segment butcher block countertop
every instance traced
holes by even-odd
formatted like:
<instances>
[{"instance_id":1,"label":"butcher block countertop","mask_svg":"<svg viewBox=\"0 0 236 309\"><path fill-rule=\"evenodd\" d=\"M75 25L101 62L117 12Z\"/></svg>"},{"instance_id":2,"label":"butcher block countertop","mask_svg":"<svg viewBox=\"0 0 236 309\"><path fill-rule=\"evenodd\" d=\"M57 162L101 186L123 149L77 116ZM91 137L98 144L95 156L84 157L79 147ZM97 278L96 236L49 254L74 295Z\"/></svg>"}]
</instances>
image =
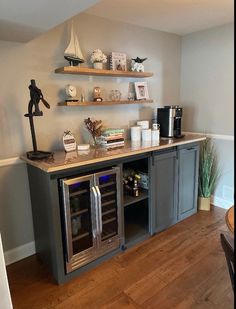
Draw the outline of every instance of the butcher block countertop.
<instances>
[{"instance_id":1,"label":"butcher block countertop","mask_svg":"<svg viewBox=\"0 0 236 309\"><path fill-rule=\"evenodd\" d=\"M187 134L181 138L161 138L159 144L151 145L153 144L134 144L129 141L126 142L124 147L109 150L100 147L96 148L91 147L89 151L75 151L67 153L63 151L59 151L54 153L53 158L51 158L40 160L29 160L26 156L21 156L21 159L25 161L26 163L36 167L48 173L55 172L71 168L81 167L87 165L127 157L144 153L156 151L166 149L172 147L205 140L207 138L202 135L191 134Z\"/></svg>"}]
</instances>

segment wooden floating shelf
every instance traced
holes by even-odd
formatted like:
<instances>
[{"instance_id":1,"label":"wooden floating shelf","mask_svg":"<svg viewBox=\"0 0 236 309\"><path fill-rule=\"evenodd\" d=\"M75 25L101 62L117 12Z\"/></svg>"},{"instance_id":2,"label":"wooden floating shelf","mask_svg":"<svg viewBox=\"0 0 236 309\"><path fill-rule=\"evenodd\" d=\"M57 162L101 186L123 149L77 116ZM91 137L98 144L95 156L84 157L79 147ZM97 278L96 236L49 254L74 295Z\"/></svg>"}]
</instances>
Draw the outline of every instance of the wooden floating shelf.
<instances>
[{"instance_id":1,"label":"wooden floating shelf","mask_svg":"<svg viewBox=\"0 0 236 309\"><path fill-rule=\"evenodd\" d=\"M131 100L133 101L126 100L122 100L120 101L111 101L93 102L92 101L86 102L75 102L71 101L65 102L59 102L58 105L61 106L98 106L115 105L124 104L129 105L136 104L153 103L153 100Z\"/></svg>"},{"instance_id":2,"label":"wooden floating shelf","mask_svg":"<svg viewBox=\"0 0 236 309\"><path fill-rule=\"evenodd\" d=\"M55 73L66 74L73 74L84 75L103 76L122 77L129 77L140 78L149 77L153 76L153 73L149 72L138 72L128 71L110 70L96 69L83 67L71 66L66 66L68 67L63 67L55 69Z\"/></svg>"}]
</instances>

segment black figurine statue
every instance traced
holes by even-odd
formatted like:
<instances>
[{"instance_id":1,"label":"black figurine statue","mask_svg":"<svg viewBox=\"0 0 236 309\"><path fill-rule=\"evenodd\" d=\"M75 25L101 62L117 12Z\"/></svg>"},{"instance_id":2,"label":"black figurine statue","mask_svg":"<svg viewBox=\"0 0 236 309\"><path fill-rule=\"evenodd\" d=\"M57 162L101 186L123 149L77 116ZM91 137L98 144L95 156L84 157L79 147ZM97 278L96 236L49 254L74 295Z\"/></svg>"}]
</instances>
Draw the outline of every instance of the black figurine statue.
<instances>
[{"instance_id":1,"label":"black figurine statue","mask_svg":"<svg viewBox=\"0 0 236 309\"><path fill-rule=\"evenodd\" d=\"M50 157L53 153L52 152L48 152L42 151L37 150L37 145L34 126L33 117L36 116L43 116L43 112L39 110L39 104L41 100L43 104L44 104L46 108L50 109L50 106L46 100L45 100L41 91L36 85L35 80L31 80L31 83L28 88L29 88L30 92L30 100L28 106L28 113L24 115L24 116L29 118L31 134L32 137L33 151L27 152L27 157L32 160L37 159L42 159ZM34 107L34 111L33 113L33 109Z\"/></svg>"},{"instance_id":2,"label":"black figurine statue","mask_svg":"<svg viewBox=\"0 0 236 309\"><path fill-rule=\"evenodd\" d=\"M148 59L146 58L141 58L137 57L134 59L133 57L132 60L138 63L142 63L146 60Z\"/></svg>"},{"instance_id":3,"label":"black figurine statue","mask_svg":"<svg viewBox=\"0 0 236 309\"><path fill-rule=\"evenodd\" d=\"M140 72L144 72L144 67L143 63L146 59L147 61L147 58L143 58L135 57L137 58L132 58L131 69L133 71Z\"/></svg>"}]
</instances>

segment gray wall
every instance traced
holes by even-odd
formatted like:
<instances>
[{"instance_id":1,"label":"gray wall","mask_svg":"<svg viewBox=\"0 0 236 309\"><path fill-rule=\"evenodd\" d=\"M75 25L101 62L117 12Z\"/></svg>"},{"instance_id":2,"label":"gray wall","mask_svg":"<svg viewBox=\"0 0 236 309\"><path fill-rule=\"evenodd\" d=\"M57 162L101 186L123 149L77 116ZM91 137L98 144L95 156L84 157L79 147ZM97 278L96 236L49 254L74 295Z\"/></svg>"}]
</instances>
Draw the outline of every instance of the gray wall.
<instances>
[{"instance_id":1,"label":"gray wall","mask_svg":"<svg viewBox=\"0 0 236 309\"><path fill-rule=\"evenodd\" d=\"M30 242L34 240L33 232L32 217L30 202L30 198L26 164L15 164L0 168L0 228L2 236L3 245L4 251L6 251Z\"/></svg>"},{"instance_id":2,"label":"gray wall","mask_svg":"<svg viewBox=\"0 0 236 309\"><path fill-rule=\"evenodd\" d=\"M217 155L220 174L220 177L216 187L212 201L214 205L219 206L224 208L228 208L234 204L234 140L213 139L216 150Z\"/></svg>"},{"instance_id":3,"label":"gray wall","mask_svg":"<svg viewBox=\"0 0 236 309\"><path fill-rule=\"evenodd\" d=\"M123 98L127 97L129 85L135 79L61 75L53 73L55 68L67 65L63 57L63 53L68 43L69 36L67 23L62 24L49 32L26 44L19 44L0 41L1 90L0 113L0 138L1 142L0 155L0 161L9 158L21 155L32 148L28 119L23 116L27 111L29 96L28 86L31 79L35 79L38 86L51 106L50 111L41 106L45 116L35 119L38 148L42 150L49 150L62 149L62 135L64 130L69 129L74 133L78 142L83 142L83 119L90 117L103 120L104 124L110 126L121 126L127 128L138 119L151 119L156 107L166 104L175 104L179 103L180 81L180 66L181 38L176 35L147 29L118 22L115 22L81 13L74 21L74 25L82 50L87 60L93 49L100 48L106 53L113 51L126 52L128 57L149 57L145 64L145 70L153 72L154 76L146 80L148 84L150 96L156 102L148 107L139 105L125 106L75 107L70 108L58 107L57 103L65 99L64 87L70 82L85 92L86 98L90 98L94 86L102 87L104 98L107 98L111 89L121 89ZM0 168L1 197L0 202L0 227L5 252L6 251L33 241L32 219L28 186L28 181L24 164ZM89 62L84 66L92 66Z\"/></svg>"},{"instance_id":4,"label":"gray wall","mask_svg":"<svg viewBox=\"0 0 236 309\"><path fill-rule=\"evenodd\" d=\"M213 135L222 135L213 139L217 150L219 165L221 176L215 191L213 201L217 205L228 207L233 204L234 184L234 179L233 175L234 167L233 148L234 140L233 136L234 128L234 65L234 31L233 24L229 24L184 36L182 40L181 65L181 103L184 108L184 120L183 124L186 131L209 133Z\"/></svg>"}]
</instances>

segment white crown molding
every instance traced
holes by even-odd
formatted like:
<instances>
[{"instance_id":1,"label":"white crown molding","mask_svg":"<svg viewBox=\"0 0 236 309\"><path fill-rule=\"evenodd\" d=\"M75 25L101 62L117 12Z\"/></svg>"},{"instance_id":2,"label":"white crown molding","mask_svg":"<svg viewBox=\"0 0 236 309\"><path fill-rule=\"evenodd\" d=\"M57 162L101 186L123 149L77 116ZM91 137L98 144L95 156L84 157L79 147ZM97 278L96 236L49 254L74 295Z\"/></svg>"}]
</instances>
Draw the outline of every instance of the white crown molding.
<instances>
[{"instance_id":1,"label":"white crown molding","mask_svg":"<svg viewBox=\"0 0 236 309\"><path fill-rule=\"evenodd\" d=\"M10 250L5 252L4 251L5 263L7 265L9 265L18 261L34 254L35 254L36 250L35 249L35 241L28 243Z\"/></svg>"},{"instance_id":2,"label":"white crown molding","mask_svg":"<svg viewBox=\"0 0 236 309\"><path fill-rule=\"evenodd\" d=\"M234 141L234 135L230 135L216 134L209 133L197 132L193 132L183 131L183 134L201 135L206 135L204 136L209 137L215 139L225 140Z\"/></svg>"},{"instance_id":3,"label":"white crown molding","mask_svg":"<svg viewBox=\"0 0 236 309\"><path fill-rule=\"evenodd\" d=\"M23 161L18 157L11 157L13 158L4 159L0 160L0 168L3 167L5 167L10 165L21 164L25 162Z\"/></svg>"}]
</instances>

